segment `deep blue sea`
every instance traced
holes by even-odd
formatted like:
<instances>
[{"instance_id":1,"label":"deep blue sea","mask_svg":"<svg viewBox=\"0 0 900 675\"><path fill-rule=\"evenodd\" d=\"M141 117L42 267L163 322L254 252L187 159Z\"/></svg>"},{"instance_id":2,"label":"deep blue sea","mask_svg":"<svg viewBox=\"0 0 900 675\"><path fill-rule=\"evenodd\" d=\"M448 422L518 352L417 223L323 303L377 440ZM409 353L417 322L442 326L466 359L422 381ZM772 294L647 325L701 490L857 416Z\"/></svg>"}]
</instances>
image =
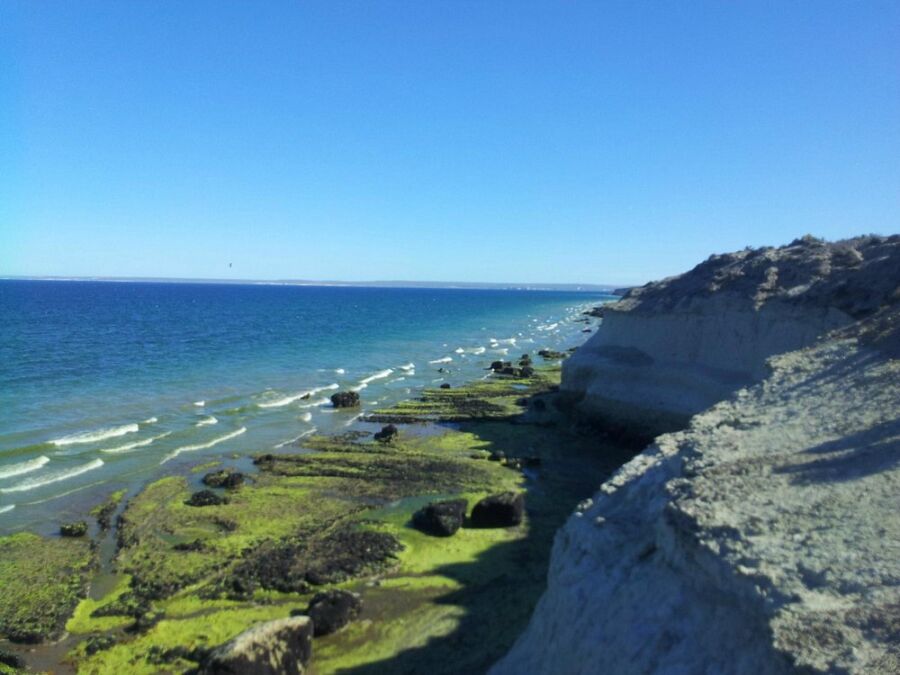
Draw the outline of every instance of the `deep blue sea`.
<instances>
[{"instance_id":1,"label":"deep blue sea","mask_svg":"<svg viewBox=\"0 0 900 675\"><path fill-rule=\"evenodd\" d=\"M360 412L417 395L424 387L462 383L487 376L485 369L494 359L581 344L584 324L573 322L584 309L608 298L595 293L482 290L324 287L279 285L58 281L0 281L0 531L46 526L82 511L97 494L135 485L215 456L278 449L316 431L328 432L352 426ZM363 400L362 411L334 411L327 397L337 389L356 388Z\"/></svg>"}]
</instances>

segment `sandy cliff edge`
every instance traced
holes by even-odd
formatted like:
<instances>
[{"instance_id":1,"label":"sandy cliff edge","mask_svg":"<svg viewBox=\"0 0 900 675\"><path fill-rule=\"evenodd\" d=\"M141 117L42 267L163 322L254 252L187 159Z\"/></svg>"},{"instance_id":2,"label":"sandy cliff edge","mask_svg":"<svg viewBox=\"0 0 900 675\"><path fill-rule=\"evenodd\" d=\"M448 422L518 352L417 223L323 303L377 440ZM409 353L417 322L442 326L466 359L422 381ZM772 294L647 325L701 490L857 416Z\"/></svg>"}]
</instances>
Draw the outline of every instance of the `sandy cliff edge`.
<instances>
[{"instance_id":1,"label":"sandy cliff edge","mask_svg":"<svg viewBox=\"0 0 900 675\"><path fill-rule=\"evenodd\" d=\"M573 515L557 535L545 592L527 630L492 673L900 673L900 377L900 237L869 237L832 244L804 239L788 247L716 256L689 273L635 290L606 315L600 332L566 365L564 387L582 397L582 411L599 417L630 412L638 421L648 410L670 425L704 407L684 431L663 435L625 466ZM646 369L628 382L609 382L630 369ZM728 333L726 318L740 317ZM654 379L662 384L654 399Z\"/></svg>"}]
</instances>

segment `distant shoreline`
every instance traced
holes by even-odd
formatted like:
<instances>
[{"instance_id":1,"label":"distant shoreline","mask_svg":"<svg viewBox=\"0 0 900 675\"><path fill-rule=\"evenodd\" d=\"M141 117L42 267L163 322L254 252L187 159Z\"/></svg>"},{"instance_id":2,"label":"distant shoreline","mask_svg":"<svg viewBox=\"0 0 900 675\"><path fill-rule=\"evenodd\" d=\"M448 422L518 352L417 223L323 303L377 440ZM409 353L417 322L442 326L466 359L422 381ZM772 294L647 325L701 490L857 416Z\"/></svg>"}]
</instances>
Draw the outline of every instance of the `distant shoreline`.
<instances>
[{"instance_id":1,"label":"distant shoreline","mask_svg":"<svg viewBox=\"0 0 900 675\"><path fill-rule=\"evenodd\" d=\"M316 287L391 288L452 289L477 290L492 290L592 292L611 293L622 288L622 285L608 284L557 284L523 283L460 282L416 281L344 281L322 280L273 280L140 277L76 277L54 276L0 276L0 281L50 281L83 282L136 283L209 284L234 285L274 285Z\"/></svg>"}]
</instances>

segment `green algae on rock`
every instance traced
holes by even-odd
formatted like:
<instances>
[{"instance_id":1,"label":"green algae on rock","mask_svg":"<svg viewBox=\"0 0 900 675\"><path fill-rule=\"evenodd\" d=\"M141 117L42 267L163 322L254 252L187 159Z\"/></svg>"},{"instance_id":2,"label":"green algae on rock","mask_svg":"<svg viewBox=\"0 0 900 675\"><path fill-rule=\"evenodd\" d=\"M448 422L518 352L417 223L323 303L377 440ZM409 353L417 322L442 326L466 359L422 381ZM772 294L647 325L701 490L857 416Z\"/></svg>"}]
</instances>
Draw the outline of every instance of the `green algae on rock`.
<instances>
[{"instance_id":1,"label":"green algae on rock","mask_svg":"<svg viewBox=\"0 0 900 675\"><path fill-rule=\"evenodd\" d=\"M65 623L78 603L86 594L89 573L95 558L89 539L83 538L45 538L28 532L0 538L0 635L17 642L38 642L59 637Z\"/></svg>"}]
</instances>

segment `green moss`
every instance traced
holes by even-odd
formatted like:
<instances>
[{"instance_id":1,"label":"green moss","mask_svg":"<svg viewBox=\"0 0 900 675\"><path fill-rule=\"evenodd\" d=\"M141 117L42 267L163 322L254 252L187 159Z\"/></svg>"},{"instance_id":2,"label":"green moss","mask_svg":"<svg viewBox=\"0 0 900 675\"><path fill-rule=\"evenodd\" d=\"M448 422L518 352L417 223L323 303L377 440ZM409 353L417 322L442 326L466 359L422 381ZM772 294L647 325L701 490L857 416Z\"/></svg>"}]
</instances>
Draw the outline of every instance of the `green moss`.
<instances>
[{"instance_id":1,"label":"green moss","mask_svg":"<svg viewBox=\"0 0 900 675\"><path fill-rule=\"evenodd\" d=\"M191 472L195 474L204 472L214 468L220 465L222 461L214 460L195 466L191 468Z\"/></svg>"},{"instance_id":2,"label":"green moss","mask_svg":"<svg viewBox=\"0 0 900 675\"><path fill-rule=\"evenodd\" d=\"M99 633L125 627L133 620L129 617L117 616L91 617L96 610L108 606L130 589L131 576L124 575L118 579L113 589L101 599L86 598L79 603L73 615L66 624L66 631L75 634Z\"/></svg>"},{"instance_id":3,"label":"green moss","mask_svg":"<svg viewBox=\"0 0 900 675\"><path fill-rule=\"evenodd\" d=\"M13 640L31 642L56 637L79 601L86 593L88 571L95 559L88 539L44 538L27 532L0 538L0 634Z\"/></svg>"}]
</instances>

